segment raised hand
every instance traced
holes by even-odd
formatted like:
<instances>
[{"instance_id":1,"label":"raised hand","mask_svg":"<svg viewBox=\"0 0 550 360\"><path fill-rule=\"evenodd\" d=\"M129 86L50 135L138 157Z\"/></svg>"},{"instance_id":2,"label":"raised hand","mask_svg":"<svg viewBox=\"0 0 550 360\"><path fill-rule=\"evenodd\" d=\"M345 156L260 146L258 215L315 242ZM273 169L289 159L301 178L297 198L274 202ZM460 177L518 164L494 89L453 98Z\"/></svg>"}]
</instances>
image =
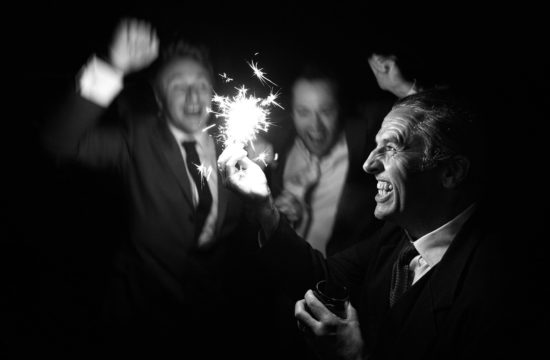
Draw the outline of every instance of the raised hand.
<instances>
[{"instance_id":1,"label":"raised hand","mask_svg":"<svg viewBox=\"0 0 550 360\"><path fill-rule=\"evenodd\" d=\"M280 217L279 213L274 205L264 172L259 166L247 157L247 153L242 146L236 145L231 145L226 148L218 158L218 167L225 186L240 194L252 204L254 208L256 217L264 231L265 239L261 241L267 241L276 229L279 223Z\"/></svg>"},{"instance_id":2,"label":"raised hand","mask_svg":"<svg viewBox=\"0 0 550 360\"><path fill-rule=\"evenodd\" d=\"M116 28L110 48L109 53L110 61L113 66L125 74L143 69L151 64L158 57L159 41L155 31L149 23L135 19L123 19Z\"/></svg>"}]
</instances>

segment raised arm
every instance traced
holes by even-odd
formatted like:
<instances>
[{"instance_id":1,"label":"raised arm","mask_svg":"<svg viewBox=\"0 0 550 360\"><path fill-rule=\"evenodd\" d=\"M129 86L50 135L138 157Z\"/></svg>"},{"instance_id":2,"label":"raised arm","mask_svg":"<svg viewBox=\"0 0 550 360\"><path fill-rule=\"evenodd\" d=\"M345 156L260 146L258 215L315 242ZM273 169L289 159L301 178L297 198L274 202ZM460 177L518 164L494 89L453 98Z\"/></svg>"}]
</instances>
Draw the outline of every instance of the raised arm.
<instances>
[{"instance_id":1,"label":"raised arm","mask_svg":"<svg viewBox=\"0 0 550 360\"><path fill-rule=\"evenodd\" d=\"M115 31L109 49L107 62L93 55L77 77L77 92L69 95L66 101L48 125L43 135L44 144L46 148L57 156L65 158L73 158L93 166L104 166L117 165L128 156L128 141L120 129L104 128L97 126L106 110L123 88L123 80L124 76L149 66L155 59L158 53L158 39L154 30L148 23L132 19L125 19L120 22Z\"/></svg>"}]
</instances>

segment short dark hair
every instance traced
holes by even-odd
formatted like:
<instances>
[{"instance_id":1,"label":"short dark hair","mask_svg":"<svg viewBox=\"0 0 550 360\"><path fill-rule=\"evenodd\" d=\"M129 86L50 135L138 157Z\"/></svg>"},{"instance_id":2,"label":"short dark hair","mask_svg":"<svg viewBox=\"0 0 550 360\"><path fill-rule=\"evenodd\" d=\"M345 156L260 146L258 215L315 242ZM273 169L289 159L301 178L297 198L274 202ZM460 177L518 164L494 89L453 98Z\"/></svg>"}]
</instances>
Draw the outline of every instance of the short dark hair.
<instances>
[{"instance_id":1,"label":"short dark hair","mask_svg":"<svg viewBox=\"0 0 550 360\"><path fill-rule=\"evenodd\" d=\"M293 90L297 82L301 80L305 80L309 82L316 81L321 81L326 83L330 88L338 105L340 105L340 84L336 75L328 68L324 66L316 64L306 64L302 69L295 78L292 85Z\"/></svg>"},{"instance_id":2,"label":"short dark hair","mask_svg":"<svg viewBox=\"0 0 550 360\"><path fill-rule=\"evenodd\" d=\"M154 72L153 81L156 87L158 79L165 67L175 60L182 59L191 59L202 65L207 71L211 81L213 83L215 79L214 76L214 71L210 56L209 49L204 45L191 43L181 38L177 38L170 41L163 46L162 47L158 58L154 67Z\"/></svg>"},{"instance_id":3,"label":"short dark hair","mask_svg":"<svg viewBox=\"0 0 550 360\"><path fill-rule=\"evenodd\" d=\"M406 109L405 116L410 125L408 130L413 134L417 134L424 140L425 148L422 163L424 169L431 168L455 155L463 155L471 161L471 171L477 175L481 175L485 158L485 150L483 140L483 130L482 119L473 104L463 97L449 90L427 90L401 99L394 104L392 111Z\"/></svg>"}]
</instances>

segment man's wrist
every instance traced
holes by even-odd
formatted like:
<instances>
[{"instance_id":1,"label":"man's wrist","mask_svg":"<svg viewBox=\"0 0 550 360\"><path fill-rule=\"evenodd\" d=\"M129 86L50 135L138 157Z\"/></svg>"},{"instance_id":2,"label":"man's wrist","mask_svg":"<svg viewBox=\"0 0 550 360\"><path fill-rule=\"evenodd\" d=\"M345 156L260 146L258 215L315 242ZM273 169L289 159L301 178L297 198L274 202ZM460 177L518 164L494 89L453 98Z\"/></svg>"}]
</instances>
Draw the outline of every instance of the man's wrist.
<instances>
[{"instance_id":1,"label":"man's wrist","mask_svg":"<svg viewBox=\"0 0 550 360\"><path fill-rule=\"evenodd\" d=\"M280 216L279 212L274 203L273 199L270 194L267 199L260 203L256 204L255 208L256 212L256 216L261 227L263 231L263 236L261 237L260 246L263 246L268 241L279 226Z\"/></svg>"},{"instance_id":2,"label":"man's wrist","mask_svg":"<svg viewBox=\"0 0 550 360\"><path fill-rule=\"evenodd\" d=\"M119 70L107 62L94 55L80 72L78 78L78 92L85 98L101 106L107 107L121 91L123 87L123 80L124 74Z\"/></svg>"}]
</instances>

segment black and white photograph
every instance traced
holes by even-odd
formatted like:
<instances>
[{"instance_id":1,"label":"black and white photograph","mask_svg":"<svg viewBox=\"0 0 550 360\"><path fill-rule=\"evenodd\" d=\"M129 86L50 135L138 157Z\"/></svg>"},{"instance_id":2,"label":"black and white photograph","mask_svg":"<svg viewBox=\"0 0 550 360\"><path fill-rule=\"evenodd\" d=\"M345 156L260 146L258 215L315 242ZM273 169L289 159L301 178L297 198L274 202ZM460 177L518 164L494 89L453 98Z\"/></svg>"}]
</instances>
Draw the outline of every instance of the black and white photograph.
<instances>
[{"instance_id":1,"label":"black and white photograph","mask_svg":"<svg viewBox=\"0 0 550 360\"><path fill-rule=\"evenodd\" d=\"M246 2L216 1L70 3L19 4L3 10L7 78L3 144L3 210L0 337L2 358L91 358L324 360L431 359L526 359L544 357L550 329L546 219L548 208L547 108L550 104L549 34L544 11L529 3L400 3L388 1Z\"/></svg>"}]
</instances>

